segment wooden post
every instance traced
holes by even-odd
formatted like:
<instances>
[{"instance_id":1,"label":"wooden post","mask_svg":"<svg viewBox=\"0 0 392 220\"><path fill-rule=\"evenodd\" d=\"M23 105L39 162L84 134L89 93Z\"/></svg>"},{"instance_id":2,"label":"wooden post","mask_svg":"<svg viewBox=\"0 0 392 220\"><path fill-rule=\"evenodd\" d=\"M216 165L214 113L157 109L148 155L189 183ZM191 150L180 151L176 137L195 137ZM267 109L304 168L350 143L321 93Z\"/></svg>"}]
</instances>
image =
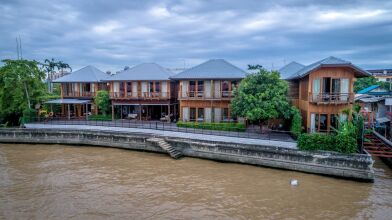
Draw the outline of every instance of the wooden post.
<instances>
[{"instance_id":1,"label":"wooden post","mask_svg":"<svg viewBox=\"0 0 392 220\"><path fill-rule=\"evenodd\" d=\"M142 120L142 107L140 103L139 106L139 120Z\"/></svg>"},{"instance_id":2,"label":"wooden post","mask_svg":"<svg viewBox=\"0 0 392 220\"><path fill-rule=\"evenodd\" d=\"M70 104L68 104L68 110L67 108L68 112L67 111L68 114L68 120L70 120Z\"/></svg>"}]
</instances>

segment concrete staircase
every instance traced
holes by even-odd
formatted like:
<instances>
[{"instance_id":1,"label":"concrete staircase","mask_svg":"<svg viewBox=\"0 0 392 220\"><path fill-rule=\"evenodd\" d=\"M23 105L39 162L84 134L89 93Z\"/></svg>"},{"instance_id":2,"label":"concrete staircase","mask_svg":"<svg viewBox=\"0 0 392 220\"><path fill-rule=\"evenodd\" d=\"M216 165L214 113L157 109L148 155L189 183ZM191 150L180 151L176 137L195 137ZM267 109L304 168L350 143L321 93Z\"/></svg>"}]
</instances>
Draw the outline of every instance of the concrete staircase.
<instances>
[{"instance_id":1,"label":"concrete staircase","mask_svg":"<svg viewBox=\"0 0 392 220\"><path fill-rule=\"evenodd\" d=\"M164 150L174 159L178 159L182 157L182 154L172 146L163 139L161 138L148 138L147 141L156 143L159 146Z\"/></svg>"}]
</instances>

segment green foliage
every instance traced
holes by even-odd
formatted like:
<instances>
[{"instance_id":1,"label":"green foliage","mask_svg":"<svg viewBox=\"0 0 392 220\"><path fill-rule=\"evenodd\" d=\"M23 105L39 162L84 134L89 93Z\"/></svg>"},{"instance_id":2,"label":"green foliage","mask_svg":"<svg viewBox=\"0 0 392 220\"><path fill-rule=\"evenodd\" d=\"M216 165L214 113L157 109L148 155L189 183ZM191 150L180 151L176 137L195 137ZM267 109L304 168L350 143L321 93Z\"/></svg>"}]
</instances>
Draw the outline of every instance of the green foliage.
<instances>
[{"instance_id":1,"label":"green foliage","mask_svg":"<svg viewBox=\"0 0 392 220\"><path fill-rule=\"evenodd\" d=\"M296 107L292 107L292 117L290 130L294 137L298 138L302 131L302 117L299 110Z\"/></svg>"},{"instance_id":2,"label":"green foliage","mask_svg":"<svg viewBox=\"0 0 392 220\"><path fill-rule=\"evenodd\" d=\"M22 116L20 120L21 125L22 124L25 124L33 121L37 116L37 111L34 109L30 109L28 108L23 111Z\"/></svg>"},{"instance_id":3,"label":"green foliage","mask_svg":"<svg viewBox=\"0 0 392 220\"><path fill-rule=\"evenodd\" d=\"M378 81L379 80L372 76L368 76L370 77L359 78L355 81L354 86L354 92L357 92L370 86L375 85L379 85L383 88L389 90L390 86L388 82L384 82Z\"/></svg>"},{"instance_id":4,"label":"green foliage","mask_svg":"<svg viewBox=\"0 0 392 220\"><path fill-rule=\"evenodd\" d=\"M247 129L246 128L245 124L241 123L215 123L199 122L201 123L195 122L184 122L180 121L176 123L178 127L194 128L198 129L215 130L243 132Z\"/></svg>"},{"instance_id":5,"label":"green foliage","mask_svg":"<svg viewBox=\"0 0 392 220\"><path fill-rule=\"evenodd\" d=\"M337 152L350 154L351 153L355 153L357 150L357 141L358 133L357 135L358 130L356 126L351 122L345 122L340 124L339 128L336 134L320 134L322 133L301 134L298 138L297 144L299 149L312 151L317 150L333 151Z\"/></svg>"},{"instance_id":6,"label":"green foliage","mask_svg":"<svg viewBox=\"0 0 392 220\"><path fill-rule=\"evenodd\" d=\"M275 119L280 117L289 118L291 113L290 110L291 109L287 98L288 84L285 80L281 80L278 72L274 71L270 72L262 68L258 65L254 66L250 66L250 69L257 70L257 72L249 74L246 78L242 80L238 90L234 90L234 97L230 105L233 115L240 117L244 117L251 121L265 121L269 119Z\"/></svg>"},{"instance_id":7,"label":"green foliage","mask_svg":"<svg viewBox=\"0 0 392 220\"><path fill-rule=\"evenodd\" d=\"M110 115L92 115L88 117L89 120L96 121L110 121L112 120L112 116Z\"/></svg>"},{"instance_id":8,"label":"green foliage","mask_svg":"<svg viewBox=\"0 0 392 220\"><path fill-rule=\"evenodd\" d=\"M32 108L37 104L41 103L46 92L44 83L43 82L45 78L45 73L41 71L38 65L39 63L35 61L23 60L7 60L9 59L1 61L5 64L0 67L0 123L4 123L8 122L8 124L13 125L17 124L21 121L20 117L22 116L25 109Z\"/></svg>"},{"instance_id":9,"label":"green foliage","mask_svg":"<svg viewBox=\"0 0 392 220\"><path fill-rule=\"evenodd\" d=\"M110 105L110 101L109 92L105 90L99 90L96 95L95 100L96 105L98 106L100 112L104 115L106 115L108 110L109 110Z\"/></svg>"}]
</instances>

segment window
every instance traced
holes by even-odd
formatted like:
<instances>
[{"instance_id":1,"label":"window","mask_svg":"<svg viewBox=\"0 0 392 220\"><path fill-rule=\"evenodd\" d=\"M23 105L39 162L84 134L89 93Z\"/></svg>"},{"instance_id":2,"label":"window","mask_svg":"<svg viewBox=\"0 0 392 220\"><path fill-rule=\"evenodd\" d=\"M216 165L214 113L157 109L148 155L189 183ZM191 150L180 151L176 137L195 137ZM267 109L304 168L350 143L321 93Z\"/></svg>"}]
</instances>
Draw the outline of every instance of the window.
<instances>
[{"instance_id":1,"label":"window","mask_svg":"<svg viewBox=\"0 0 392 220\"><path fill-rule=\"evenodd\" d=\"M230 109L226 108L221 109L223 110L222 115L223 121L229 121L229 110Z\"/></svg>"},{"instance_id":2,"label":"window","mask_svg":"<svg viewBox=\"0 0 392 220\"><path fill-rule=\"evenodd\" d=\"M196 82L194 81L189 81L189 97L195 97L196 86Z\"/></svg>"},{"instance_id":3,"label":"window","mask_svg":"<svg viewBox=\"0 0 392 220\"><path fill-rule=\"evenodd\" d=\"M127 82L126 91L127 89L127 96L131 96L132 90L132 83L131 82Z\"/></svg>"},{"instance_id":4,"label":"window","mask_svg":"<svg viewBox=\"0 0 392 220\"><path fill-rule=\"evenodd\" d=\"M196 108L190 108L190 121L195 121L196 119Z\"/></svg>"},{"instance_id":5,"label":"window","mask_svg":"<svg viewBox=\"0 0 392 220\"><path fill-rule=\"evenodd\" d=\"M204 108L198 108L197 111L198 115L197 113L197 121L200 122L204 121Z\"/></svg>"},{"instance_id":6,"label":"window","mask_svg":"<svg viewBox=\"0 0 392 220\"><path fill-rule=\"evenodd\" d=\"M124 96L125 84L124 82L119 82L119 94L121 97Z\"/></svg>"},{"instance_id":7,"label":"window","mask_svg":"<svg viewBox=\"0 0 392 220\"><path fill-rule=\"evenodd\" d=\"M160 82L155 82L155 92L158 93L161 91L161 86Z\"/></svg>"},{"instance_id":8,"label":"window","mask_svg":"<svg viewBox=\"0 0 392 220\"><path fill-rule=\"evenodd\" d=\"M149 82L149 91L150 93L154 92L154 82Z\"/></svg>"},{"instance_id":9,"label":"window","mask_svg":"<svg viewBox=\"0 0 392 220\"><path fill-rule=\"evenodd\" d=\"M333 128L337 129L339 125L339 115L335 114L331 114L330 117L330 126Z\"/></svg>"},{"instance_id":10,"label":"window","mask_svg":"<svg viewBox=\"0 0 392 220\"><path fill-rule=\"evenodd\" d=\"M223 81L222 84L222 97L228 97L229 95L229 82L227 81Z\"/></svg>"},{"instance_id":11,"label":"window","mask_svg":"<svg viewBox=\"0 0 392 220\"><path fill-rule=\"evenodd\" d=\"M327 123L327 119L328 115L326 114L320 114L320 118L319 116L320 120L319 131L324 132L322 131L327 131L328 127Z\"/></svg>"},{"instance_id":12,"label":"window","mask_svg":"<svg viewBox=\"0 0 392 220\"><path fill-rule=\"evenodd\" d=\"M90 83L86 83L85 86L85 92L90 92L91 90L91 84Z\"/></svg>"},{"instance_id":13,"label":"window","mask_svg":"<svg viewBox=\"0 0 392 220\"><path fill-rule=\"evenodd\" d=\"M197 84L197 92L198 90L197 95L199 97L203 97L204 91L204 81L198 81Z\"/></svg>"}]
</instances>

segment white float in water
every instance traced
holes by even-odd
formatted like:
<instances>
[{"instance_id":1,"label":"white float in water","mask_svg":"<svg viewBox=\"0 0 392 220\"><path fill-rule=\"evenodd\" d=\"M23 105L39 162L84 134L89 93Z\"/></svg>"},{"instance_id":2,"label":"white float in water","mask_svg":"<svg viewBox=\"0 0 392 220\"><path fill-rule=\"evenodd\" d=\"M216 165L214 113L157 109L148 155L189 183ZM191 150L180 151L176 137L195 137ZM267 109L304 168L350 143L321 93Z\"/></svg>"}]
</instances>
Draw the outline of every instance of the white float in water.
<instances>
[{"instance_id":1,"label":"white float in water","mask_svg":"<svg viewBox=\"0 0 392 220\"><path fill-rule=\"evenodd\" d=\"M291 179L290 184L293 186L297 186L298 184L298 180L294 179Z\"/></svg>"}]
</instances>

